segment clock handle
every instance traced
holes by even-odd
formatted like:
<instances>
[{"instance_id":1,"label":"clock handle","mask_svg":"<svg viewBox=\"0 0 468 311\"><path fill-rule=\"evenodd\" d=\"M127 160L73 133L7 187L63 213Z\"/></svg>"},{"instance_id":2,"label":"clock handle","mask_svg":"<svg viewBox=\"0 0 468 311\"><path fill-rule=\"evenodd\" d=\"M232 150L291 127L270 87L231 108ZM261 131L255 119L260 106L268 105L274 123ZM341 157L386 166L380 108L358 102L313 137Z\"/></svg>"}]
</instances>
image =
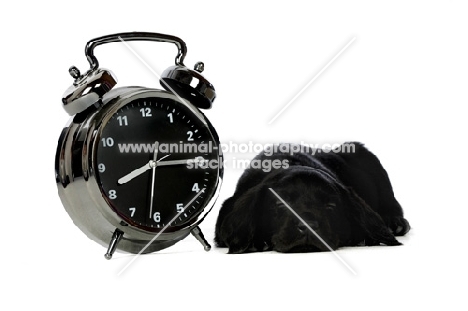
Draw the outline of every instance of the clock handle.
<instances>
[{"instance_id":1,"label":"clock handle","mask_svg":"<svg viewBox=\"0 0 468 311\"><path fill-rule=\"evenodd\" d=\"M183 61L185 57L187 52L187 48L185 42L181 39L177 37L169 35L157 33L143 32L126 32L122 33L118 33L104 36L92 39L86 45L85 50L85 54L87 58L90 65L90 70L95 70L99 67L99 63L97 59L94 55L94 48L98 46L103 44L116 42L135 41L146 41L163 42L172 43L176 45L178 49L178 53L175 59L175 64L178 65L184 66Z\"/></svg>"}]
</instances>

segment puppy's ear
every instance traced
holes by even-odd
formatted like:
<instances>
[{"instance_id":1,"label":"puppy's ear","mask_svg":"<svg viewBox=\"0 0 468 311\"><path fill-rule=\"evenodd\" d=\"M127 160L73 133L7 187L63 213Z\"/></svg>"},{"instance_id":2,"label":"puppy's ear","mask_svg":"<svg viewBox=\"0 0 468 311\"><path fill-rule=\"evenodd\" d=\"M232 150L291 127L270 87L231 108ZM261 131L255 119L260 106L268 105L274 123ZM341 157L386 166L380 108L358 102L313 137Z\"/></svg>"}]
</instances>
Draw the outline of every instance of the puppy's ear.
<instances>
[{"instance_id":1,"label":"puppy's ear","mask_svg":"<svg viewBox=\"0 0 468 311\"><path fill-rule=\"evenodd\" d=\"M369 207L362 198L359 197L353 190L348 188L346 190L347 194L348 208L347 210L348 214L348 219L350 219L353 231L358 230L360 231L356 237L364 238L367 246L384 244L390 246L401 245L401 243L397 241L380 216Z\"/></svg>"},{"instance_id":2,"label":"puppy's ear","mask_svg":"<svg viewBox=\"0 0 468 311\"><path fill-rule=\"evenodd\" d=\"M253 247L256 229L255 225L257 217L261 210L259 199L261 196L262 185L258 185L241 194L239 197L233 197L225 201L222 208L223 212L224 219L218 219L219 225L217 223L216 236L218 244L226 246L229 248L229 253L243 253L247 252Z\"/></svg>"}]
</instances>

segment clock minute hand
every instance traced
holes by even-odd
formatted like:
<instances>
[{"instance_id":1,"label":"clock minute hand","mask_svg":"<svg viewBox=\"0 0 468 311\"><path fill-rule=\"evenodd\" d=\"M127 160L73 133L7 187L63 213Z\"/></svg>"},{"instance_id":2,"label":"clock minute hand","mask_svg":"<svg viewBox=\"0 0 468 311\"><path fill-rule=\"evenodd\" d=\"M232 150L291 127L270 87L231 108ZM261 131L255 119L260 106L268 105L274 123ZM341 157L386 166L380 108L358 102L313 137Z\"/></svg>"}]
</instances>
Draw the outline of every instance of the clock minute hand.
<instances>
[{"instance_id":1,"label":"clock minute hand","mask_svg":"<svg viewBox=\"0 0 468 311\"><path fill-rule=\"evenodd\" d=\"M190 160L184 159L186 160L174 160L158 162L157 166L165 166L174 165L187 164ZM190 159L192 160L194 159Z\"/></svg>"},{"instance_id":2,"label":"clock minute hand","mask_svg":"<svg viewBox=\"0 0 468 311\"><path fill-rule=\"evenodd\" d=\"M153 161L150 161L151 164L152 162L152 172L151 185L150 200L149 215L149 219L152 219L152 212L154 201L154 195L155 173L157 165L156 160L157 162L157 157L159 148L159 144L158 141L156 141L153 155Z\"/></svg>"},{"instance_id":3,"label":"clock minute hand","mask_svg":"<svg viewBox=\"0 0 468 311\"><path fill-rule=\"evenodd\" d=\"M198 157L196 158L179 160L161 161L163 162L158 161L157 166L164 166L177 165L193 163L202 163L207 160L202 159L204 158Z\"/></svg>"}]
</instances>

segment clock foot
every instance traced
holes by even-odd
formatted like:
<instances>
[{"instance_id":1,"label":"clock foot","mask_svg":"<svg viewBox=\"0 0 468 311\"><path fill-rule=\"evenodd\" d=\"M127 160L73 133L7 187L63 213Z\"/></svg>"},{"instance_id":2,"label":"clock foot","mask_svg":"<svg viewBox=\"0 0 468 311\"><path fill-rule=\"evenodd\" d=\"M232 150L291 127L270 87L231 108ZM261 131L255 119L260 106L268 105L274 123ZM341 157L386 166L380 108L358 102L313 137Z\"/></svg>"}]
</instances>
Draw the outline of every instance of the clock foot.
<instances>
[{"instance_id":1,"label":"clock foot","mask_svg":"<svg viewBox=\"0 0 468 311\"><path fill-rule=\"evenodd\" d=\"M191 230L192 235L203 245L205 251L210 251L211 247L211 246L206 240L202 232L198 226Z\"/></svg>"},{"instance_id":2,"label":"clock foot","mask_svg":"<svg viewBox=\"0 0 468 311\"><path fill-rule=\"evenodd\" d=\"M108 260L110 260L112 257L116 249L119 242L122 238L124 234L124 232L118 229L116 229L113 234L110 242L108 248L107 253L103 256Z\"/></svg>"}]
</instances>

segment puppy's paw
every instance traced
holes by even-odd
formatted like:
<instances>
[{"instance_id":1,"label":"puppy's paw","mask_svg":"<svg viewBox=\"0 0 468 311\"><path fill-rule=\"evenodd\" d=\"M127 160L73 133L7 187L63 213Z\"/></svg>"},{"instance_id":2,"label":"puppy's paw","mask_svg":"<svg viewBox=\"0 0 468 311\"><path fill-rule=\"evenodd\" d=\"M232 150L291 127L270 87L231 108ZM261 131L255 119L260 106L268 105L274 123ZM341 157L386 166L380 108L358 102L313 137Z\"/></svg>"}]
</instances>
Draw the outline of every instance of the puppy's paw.
<instances>
[{"instance_id":1,"label":"puppy's paw","mask_svg":"<svg viewBox=\"0 0 468 311\"><path fill-rule=\"evenodd\" d=\"M410 224L409 223L405 218L401 217L396 217L388 218L386 222L389 228L395 236L402 236L406 234L411 228Z\"/></svg>"}]
</instances>

